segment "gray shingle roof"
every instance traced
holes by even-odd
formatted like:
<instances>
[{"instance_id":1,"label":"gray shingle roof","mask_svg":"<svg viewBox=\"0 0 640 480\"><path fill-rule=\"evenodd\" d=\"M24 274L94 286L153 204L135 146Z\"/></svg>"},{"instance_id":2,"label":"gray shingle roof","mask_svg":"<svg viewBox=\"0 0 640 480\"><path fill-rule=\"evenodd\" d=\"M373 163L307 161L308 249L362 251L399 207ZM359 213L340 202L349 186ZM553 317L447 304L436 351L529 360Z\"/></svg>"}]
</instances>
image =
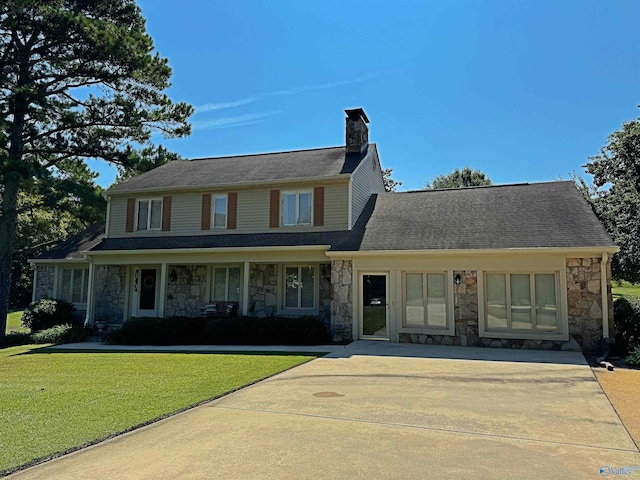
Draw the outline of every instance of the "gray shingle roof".
<instances>
[{"instance_id":1,"label":"gray shingle roof","mask_svg":"<svg viewBox=\"0 0 640 480\"><path fill-rule=\"evenodd\" d=\"M280 246L286 247L297 246L307 246L340 245L355 233L348 231L333 231L331 232L264 233L256 234L233 234L186 236L171 236L158 238L150 237L139 237L106 239L91 251L105 251L144 250L220 248L250 248Z\"/></svg>"},{"instance_id":2,"label":"gray shingle roof","mask_svg":"<svg viewBox=\"0 0 640 480\"><path fill-rule=\"evenodd\" d=\"M229 185L248 182L263 182L334 176L352 173L365 155L345 153L345 146L328 148L239 156L173 161L109 189L108 193L122 193L155 189L212 187L220 185ZM366 153L375 148L375 144L370 144Z\"/></svg>"},{"instance_id":3,"label":"gray shingle roof","mask_svg":"<svg viewBox=\"0 0 640 480\"><path fill-rule=\"evenodd\" d=\"M413 250L458 249L536 248L547 247L616 247L572 181L555 182L412 192L380 194L372 197L363 214L367 217L359 219L361 235L356 244L345 245L346 250Z\"/></svg>"},{"instance_id":4,"label":"gray shingle roof","mask_svg":"<svg viewBox=\"0 0 640 480\"><path fill-rule=\"evenodd\" d=\"M92 226L60 243L53 248L36 258L39 260L43 259L62 260L82 260L86 251L97 245L104 238L105 230L105 222L92 225Z\"/></svg>"}]
</instances>

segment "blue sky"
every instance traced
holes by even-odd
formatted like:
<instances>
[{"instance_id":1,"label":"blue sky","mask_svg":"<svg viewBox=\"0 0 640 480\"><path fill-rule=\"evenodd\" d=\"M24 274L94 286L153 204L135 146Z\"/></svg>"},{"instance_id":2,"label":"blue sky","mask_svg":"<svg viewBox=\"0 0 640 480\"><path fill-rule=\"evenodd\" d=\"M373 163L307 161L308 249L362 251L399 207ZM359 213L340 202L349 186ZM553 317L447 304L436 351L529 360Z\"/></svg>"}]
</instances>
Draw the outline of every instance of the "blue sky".
<instances>
[{"instance_id":1,"label":"blue sky","mask_svg":"<svg viewBox=\"0 0 640 480\"><path fill-rule=\"evenodd\" d=\"M344 108L363 107L370 118L370 140L378 145L383 167L393 167L395 178L403 182L403 189L418 189L434 177L468 165L485 171L496 184L568 179L572 171L583 175L582 167L624 121L640 117L640 44L637 27L640 16L640 3L636 0L525 1L521 0L461 1L204 1L146 0L139 2L157 48L173 67L171 98L194 104L193 133L189 138L168 141L159 136L154 139L187 158L292 150L344 144ZM113 180L114 169L101 167L100 184L107 187Z\"/></svg>"}]
</instances>

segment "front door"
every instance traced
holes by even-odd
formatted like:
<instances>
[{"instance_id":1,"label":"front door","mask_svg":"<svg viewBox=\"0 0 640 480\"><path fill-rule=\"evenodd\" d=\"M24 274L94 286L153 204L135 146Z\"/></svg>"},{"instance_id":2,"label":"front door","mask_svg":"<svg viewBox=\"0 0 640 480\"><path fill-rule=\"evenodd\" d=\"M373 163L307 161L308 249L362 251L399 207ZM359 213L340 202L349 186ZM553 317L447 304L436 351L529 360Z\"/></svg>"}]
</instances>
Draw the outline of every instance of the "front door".
<instances>
[{"instance_id":1,"label":"front door","mask_svg":"<svg viewBox=\"0 0 640 480\"><path fill-rule=\"evenodd\" d=\"M388 311L387 306L388 290L387 286L388 282L386 273L361 274L361 336L367 338L375 338L388 339Z\"/></svg>"},{"instance_id":2,"label":"front door","mask_svg":"<svg viewBox=\"0 0 640 480\"><path fill-rule=\"evenodd\" d=\"M133 316L140 317L145 316L154 317L158 315L158 269L153 267L134 267L134 275L133 296L132 300L133 306Z\"/></svg>"}]
</instances>

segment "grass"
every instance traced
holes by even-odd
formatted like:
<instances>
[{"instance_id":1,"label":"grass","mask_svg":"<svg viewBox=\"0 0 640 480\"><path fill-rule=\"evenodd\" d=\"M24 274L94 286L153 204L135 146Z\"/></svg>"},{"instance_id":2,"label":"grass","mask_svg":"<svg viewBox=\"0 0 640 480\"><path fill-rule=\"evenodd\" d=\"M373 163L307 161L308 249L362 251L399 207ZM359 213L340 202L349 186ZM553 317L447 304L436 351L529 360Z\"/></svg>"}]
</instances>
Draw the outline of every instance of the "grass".
<instances>
[{"instance_id":1,"label":"grass","mask_svg":"<svg viewBox=\"0 0 640 480\"><path fill-rule=\"evenodd\" d=\"M7 334L12 331L25 332L29 332L29 329L22 326L21 321L23 310L18 310L14 311L10 311L7 317L7 321L6 332Z\"/></svg>"},{"instance_id":2,"label":"grass","mask_svg":"<svg viewBox=\"0 0 640 480\"><path fill-rule=\"evenodd\" d=\"M30 345L0 350L0 476L13 468L120 433L212 398L218 397L244 386L315 358L313 354L295 355L192 354L186 353L63 353Z\"/></svg>"},{"instance_id":3,"label":"grass","mask_svg":"<svg viewBox=\"0 0 640 480\"><path fill-rule=\"evenodd\" d=\"M616 282L612 282L612 295L614 300L621 297L634 296L640 296L640 284L634 285L626 281L622 281L621 286L617 286Z\"/></svg>"}]
</instances>

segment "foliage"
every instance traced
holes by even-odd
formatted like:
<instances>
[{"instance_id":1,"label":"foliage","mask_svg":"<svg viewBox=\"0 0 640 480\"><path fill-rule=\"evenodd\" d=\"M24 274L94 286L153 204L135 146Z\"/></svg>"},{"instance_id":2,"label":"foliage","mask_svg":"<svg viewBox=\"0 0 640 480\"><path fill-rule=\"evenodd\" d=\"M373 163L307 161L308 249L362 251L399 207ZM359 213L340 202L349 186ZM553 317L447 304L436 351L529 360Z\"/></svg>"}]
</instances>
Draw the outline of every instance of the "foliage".
<instances>
[{"instance_id":1,"label":"foliage","mask_svg":"<svg viewBox=\"0 0 640 480\"><path fill-rule=\"evenodd\" d=\"M0 336L4 335L11 280L12 258L16 250L16 232L20 215L26 208L19 205L20 193L33 194L41 205L75 211L91 206L87 201L77 201L87 195L92 198L95 190L86 160L94 158L108 161L125 171L147 170L155 155L163 159L169 156L166 151L153 145L151 136L154 130L173 138L188 135L191 129L187 121L194 108L184 103L173 103L164 92L169 86L171 71L166 60L159 55L145 29L145 21L133 0L8 0L0 4L0 109L3 115L0 126Z\"/></svg>"},{"instance_id":2,"label":"foliage","mask_svg":"<svg viewBox=\"0 0 640 480\"><path fill-rule=\"evenodd\" d=\"M623 352L633 350L640 345L640 297L622 297L614 300L614 321L616 328L616 349Z\"/></svg>"},{"instance_id":3,"label":"foliage","mask_svg":"<svg viewBox=\"0 0 640 480\"><path fill-rule=\"evenodd\" d=\"M31 343L31 334L28 332L23 332L11 331L3 337L5 338L0 337L0 348L12 347L15 346L26 345Z\"/></svg>"},{"instance_id":4,"label":"foliage","mask_svg":"<svg viewBox=\"0 0 640 480\"><path fill-rule=\"evenodd\" d=\"M594 176L593 180L596 188L592 196L592 207L615 242L620 248L620 252L614 255L612 262L613 278L623 279L635 283L640 283L640 119L623 123L621 130L612 133L598 155L591 157L586 166L586 171Z\"/></svg>"},{"instance_id":5,"label":"foliage","mask_svg":"<svg viewBox=\"0 0 640 480\"><path fill-rule=\"evenodd\" d=\"M383 177L384 188L386 192L391 192L396 191L397 187L402 185L403 182L392 179L391 176L394 169L389 168L383 169L382 173Z\"/></svg>"},{"instance_id":6,"label":"foliage","mask_svg":"<svg viewBox=\"0 0 640 480\"><path fill-rule=\"evenodd\" d=\"M321 321L314 317L271 317L267 318L247 317L223 318L208 320L204 318L172 317L167 318L142 317L129 319L121 328L111 333L108 338L108 343L123 345L181 345L204 344L226 344L239 345L243 344L262 345L308 345L328 343L331 341Z\"/></svg>"},{"instance_id":7,"label":"foliage","mask_svg":"<svg viewBox=\"0 0 640 480\"><path fill-rule=\"evenodd\" d=\"M1 376L0 401L2 408L0 427L0 477L8 470L29 462L111 436L232 391L315 358L311 355L225 355L188 353L144 353L65 352L33 347L16 347L0 350L0 368Z\"/></svg>"},{"instance_id":8,"label":"foliage","mask_svg":"<svg viewBox=\"0 0 640 480\"><path fill-rule=\"evenodd\" d=\"M111 333L107 339L109 343L123 345L186 345L203 343L202 334L206 319L199 317L193 318L176 316L167 318L145 317L131 318L123 324L121 328Z\"/></svg>"},{"instance_id":9,"label":"foliage","mask_svg":"<svg viewBox=\"0 0 640 480\"><path fill-rule=\"evenodd\" d=\"M492 185L492 181L486 174L479 170L473 170L468 166L460 170L456 168L454 171L447 175L440 175L425 184L425 189L450 189L466 187Z\"/></svg>"},{"instance_id":10,"label":"foliage","mask_svg":"<svg viewBox=\"0 0 640 480\"><path fill-rule=\"evenodd\" d=\"M49 299L42 299L30 304L25 310L22 317L22 323L24 327L30 328L32 332L36 332L50 328L59 325L70 324L79 326L82 322L74 317L74 305L63 300Z\"/></svg>"},{"instance_id":11,"label":"foliage","mask_svg":"<svg viewBox=\"0 0 640 480\"><path fill-rule=\"evenodd\" d=\"M640 346L638 346L627 356L625 360L628 366L635 368L640 368Z\"/></svg>"},{"instance_id":12,"label":"foliage","mask_svg":"<svg viewBox=\"0 0 640 480\"><path fill-rule=\"evenodd\" d=\"M81 327L65 324L63 325L57 325L47 329L39 331L31 335L31 341L35 344L59 344L79 342L83 341L86 335L84 329Z\"/></svg>"}]
</instances>

